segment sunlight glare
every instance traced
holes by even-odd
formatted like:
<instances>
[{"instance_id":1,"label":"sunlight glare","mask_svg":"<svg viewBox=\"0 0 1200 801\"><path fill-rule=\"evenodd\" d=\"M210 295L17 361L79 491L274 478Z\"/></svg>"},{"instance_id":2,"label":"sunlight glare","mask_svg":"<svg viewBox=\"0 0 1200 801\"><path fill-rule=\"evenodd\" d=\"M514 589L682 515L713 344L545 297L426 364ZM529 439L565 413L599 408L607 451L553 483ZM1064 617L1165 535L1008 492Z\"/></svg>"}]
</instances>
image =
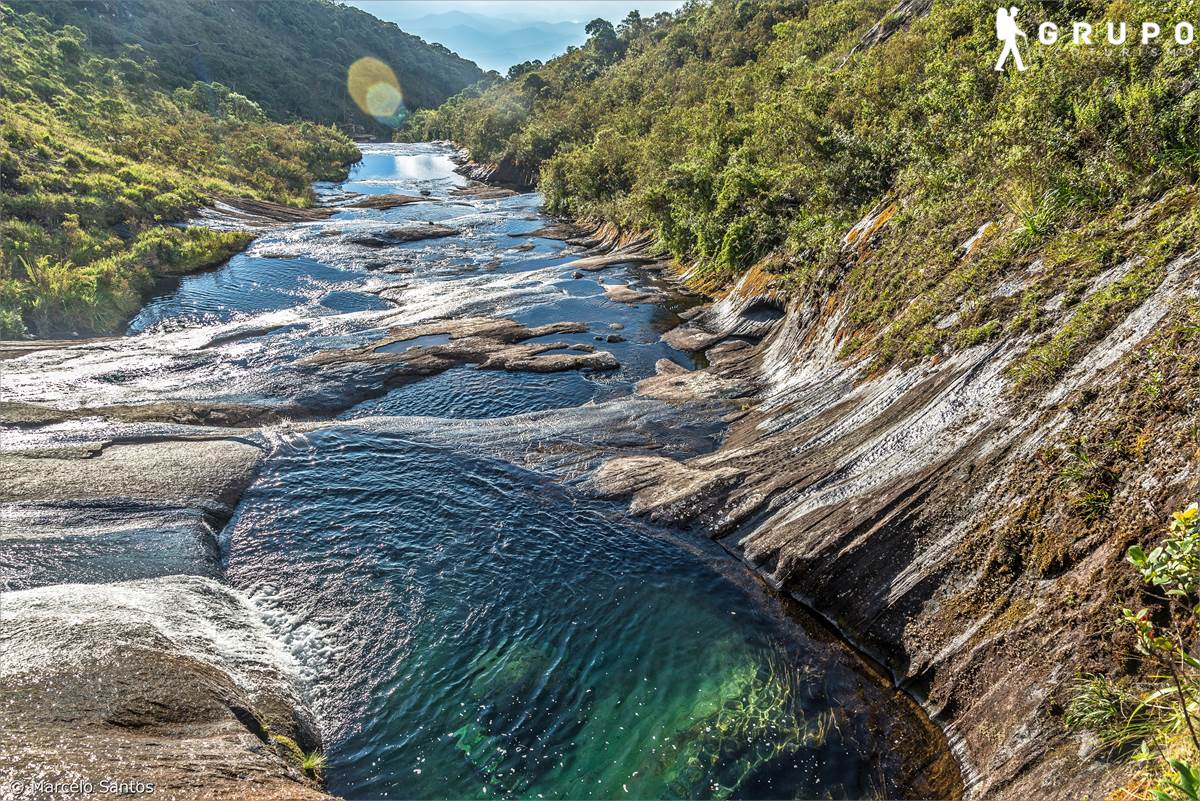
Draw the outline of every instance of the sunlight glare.
<instances>
[{"instance_id":1,"label":"sunlight glare","mask_svg":"<svg viewBox=\"0 0 1200 801\"><path fill-rule=\"evenodd\" d=\"M348 70L347 87L352 98L363 112L385 123L395 123L406 114L403 104L403 95L400 84L394 72L388 65L373 57L363 57L354 62Z\"/></svg>"}]
</instances>

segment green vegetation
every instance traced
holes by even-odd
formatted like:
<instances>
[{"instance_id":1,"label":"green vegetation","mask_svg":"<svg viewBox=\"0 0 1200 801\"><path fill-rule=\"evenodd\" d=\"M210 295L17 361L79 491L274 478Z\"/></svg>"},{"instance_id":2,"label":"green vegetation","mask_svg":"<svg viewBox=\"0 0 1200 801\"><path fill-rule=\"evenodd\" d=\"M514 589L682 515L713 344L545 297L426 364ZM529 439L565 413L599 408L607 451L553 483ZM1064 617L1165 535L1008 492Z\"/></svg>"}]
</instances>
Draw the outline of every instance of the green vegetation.
<instances>
[{"instance_id":1,"label":"green vegetation","mask_svg":"<svg viewBox=\"0 0 1200 801\"><path fill-rule=\"evenodd\" d=\"M1148 552L1137 544L1128 549L1127 560L1141 575L1151 606L1136 610L1124 608L1120 619L1132 633L1135 651L1148 667L1137 679L1111 680L1101 675L1081 676L1063 718L1069 727L1093 731L1107 748L1124 753L1141 766L1137 776L1126 789L1128 797L1197 798L1197 770L1193 767L1200 759L1200 660L1192 653L1200 621L1200 510L1195 503L1172 517L1167 538Z\"/></svg>"},{"instance_id":2,"label":"green vegetation","mask_svg":"<svg viewBox=\"0 0 1200 801\"><path fill-rule=\"evenodd\" d=\"M245 245L245 235L171 226L213 196L250 196L296 205L309 204L313 179L338 177L358 153L352 142L333 129L308 123L271 123L253 101L219 84L195 84L169 93L158 80L155 63L134 49L115 59L96 54L79 28L56 28L46 19L0 7L0 164L0 338L117 333L156 279L219 263Z\"/></svg>"},{"instance_id":3,"label":"green vegetation","mask_svg":"<svg viewBox=\"0 0 1200 801\"><path fill-rule=\"evenodd\" d=\"M327 756L319 751L305 752L294 739L285 735L275 734L270 734L270 739L281 749L285 757L289 759L309 777L318 781L322 781L324 772L328 764Z\"/></svg>"},{"instance_id":4,"label":"green vegetation","mask_svg":"<svg viewBox=\"0 0 1200 801\"><path fill-rule=\"evenodd\" d=\"M304 754L298 766L309 776L318 779L327 767L327 757L321 752L316 751Z\"/></svg>"},{"instance_id":5,"label":"green vegetation","mask_svg":"<svg viewBox=\"0 0 1200 801\"><path fill-rule=\"evenodd\" d=\"M74 25L86 34L89 46L104 55L120 59L132 45L155 61L155 71L166 88L187 88L197 81L222 83L256 102L269 117L280 121L301 120L362 127L382 133L387 130L357 108L346 95L347 70L357 59L370 56L388 64L399 79L408 108L433 107L484 76L476 66L436 44L431 45L363 11L328 0L257 0L253 2L196 2L192 0L125 0L106 4L60 0L10 0L17 11L33 11L52 20L57 26Z\"/></svg>"},{"instance_id":6,"label":"green vegetation","mask_svg":"<svg viewBox=\"0 0 1200 801\"><path fill-rule=\"evenodd\" d=\"M1028 336L1031 348L1011 374L1018 389L1049 385L1161 284L1173 259L1194 248L1200 229L1196 182L1200 174L1200 97L1193 56L1178 49L1131 46L1127 53L1064 44L1026 49L1027 72L996 73L995 5L979 0L944 0L912 19L891 13L893 0L717 0L691 3L675 15L631 16L618 26L593 22L587 44L547 63L520 65L506 79L472 88L435 110L411 115L403 137L455 139L478 159L535 170L552 211L655 232L661 249L692 265L698 286L717 289L755 265L765 268L798 297L840 298L848 310L842 353L870 356L879 369L1014 335ZM1164 5L1143 0L1094 0L1069 7L1049 2L1022 5L1021 21L1088 19L1100 31L1107 20L1196 19L1200 9L1194 1ZM874 209L881 213L848 241L847 232Z\"/></svg>"}]
</instances>

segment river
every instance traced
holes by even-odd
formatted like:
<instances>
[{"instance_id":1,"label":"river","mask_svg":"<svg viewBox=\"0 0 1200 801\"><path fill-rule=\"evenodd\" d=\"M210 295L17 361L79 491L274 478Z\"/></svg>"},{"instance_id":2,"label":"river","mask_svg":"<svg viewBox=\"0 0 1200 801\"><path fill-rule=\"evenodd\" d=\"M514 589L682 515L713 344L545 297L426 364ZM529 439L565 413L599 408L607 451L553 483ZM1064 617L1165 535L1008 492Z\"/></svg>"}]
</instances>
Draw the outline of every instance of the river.
<instances>
[{"instance_id":1,"label":"river","mask_svg":"<svg viewBox=\"0 0 1200 801\"><path fill-rule=\"evenodd\" d=\"M659 339L697 299L678 292L660 273L627 265L581 274L570 266L582 249L529 233L546 225L536 193L493 198L454 193L464 185L444 145L368 145L346 182L316 187L326 204L361 194L424 194L429 200L383 211L346 208L327 220L273 228L223 267L163 286L131 323L126 337L95 348L46 350L5 363L4 400L76 406L173 402L300 406L327 411L328 425L263 428L269 455L220 536L213 575L247 597L289 656L302 697L316 716L328 758L327 789L346 798L818 798L890 797L923 791L921 756L943 747L914 704L788 599L772 592L702 535L651 525L589 491L588 472L608 453L638 451L686 456L716 447L727 408L681 410L633 396L633 386L665 358L692 369L692 360ZM366 347L391 328L470 316L503 317L531 327L567 321L584 325L553 335L562 354L612 353L620 368L541 373L486 369L471 363L401 381L378 364L339 365L315 373L305 360L330 349ZM130 580L188 571L189 555L160 559L153 538L114 556L60 545L49 568L45 552L12 550L2 563L9 589L68 582ZM361 234L390 226L430 223L453 228L455 235L383 247L361 245ZM610 301L603 285L628 284L664 294L664 302L633 304ZM49 435L67 443L106 423L91 418L53 425ZM387 344L384 351L444 344L451 336L437 332Z\"/></svg>"}]
</instances>

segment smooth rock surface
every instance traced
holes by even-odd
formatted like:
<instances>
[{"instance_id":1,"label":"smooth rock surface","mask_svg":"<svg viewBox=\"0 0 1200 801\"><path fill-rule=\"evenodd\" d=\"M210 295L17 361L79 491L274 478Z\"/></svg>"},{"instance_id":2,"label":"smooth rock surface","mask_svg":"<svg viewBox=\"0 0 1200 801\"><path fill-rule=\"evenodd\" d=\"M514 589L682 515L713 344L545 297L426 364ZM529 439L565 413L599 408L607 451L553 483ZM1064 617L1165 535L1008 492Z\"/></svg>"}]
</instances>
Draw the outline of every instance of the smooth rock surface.
<instances>
[{"instance_id":1,"label":"smooth rock surface","mask_svg":"<svg viewBox=\"0 0 1200 801\"><path fill-rule=\"evenodd\" d=\"M0 594L0 715L0 784L21 788L5 798L30 799L51 797L36 789L35 781L93 783L92 798L138 797L137 793L112 794L102 791L102 781L154 783L154 795L140 797L236 799L317 799L326 797L283 755L271 735L289 736L307 750L318 745L314 722L299 712L288 659L244 599L211 579L175 576L155 580L103 585L62 585Z\"/></svg>"}]
</instances>

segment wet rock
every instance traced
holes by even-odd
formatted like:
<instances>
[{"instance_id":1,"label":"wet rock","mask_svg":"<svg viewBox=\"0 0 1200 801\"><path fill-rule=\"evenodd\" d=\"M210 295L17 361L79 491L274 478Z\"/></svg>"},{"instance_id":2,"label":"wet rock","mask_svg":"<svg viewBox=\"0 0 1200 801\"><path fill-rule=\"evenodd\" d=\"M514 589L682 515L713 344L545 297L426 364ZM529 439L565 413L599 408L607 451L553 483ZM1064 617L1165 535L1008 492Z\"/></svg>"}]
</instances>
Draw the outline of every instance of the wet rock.
<instances>
[{"instance_id":1,"label":"wet rock","mask_svg":"<svg viewBox=\"0 0 1200 801\"><path fill-rule=\"evenodd\" d=\"M701 306L682 315L688 322L664 334L663 341L681 350L694 351L704 350L721 341L733 337L760 339L772 331L784 316L784 308L776 286L778 277L757 268L746 273L726 296L716 303Z\"/></svg>"},{"instance_id":2,"label":"wet rock","mask_svg":"<svg viewBox=\"0 0 1200 801\"><path fill-rule=\"evenodd\" d=\"M16 358L42 350L54 350L84 344L102 345L109 342L118 341L120 337L96 337L65 340L30 340L0 341L0 360Z\"/></svg>"},{"instance_id":3,"label":"wet rock","mask_svg":"<svg viewBox=\"0 0 1200 801\"><path fill-rule=\"evenodd\" d=\"M518 252L525 252L532 251L536 247L535 243L531 242L526 242L510 248L510 250Z\"/></svg>"},{"instance_id":4,"label":"wet rock","mask_svg":"<svg viewBox=\"0 0 1200 801\"><path fill-rule=\"evenodd\" d=\"M1195 376L1176 379L1190 401L1143 418L1154 454L1125 462L1103 522L1084 525L1062 489L1060 466L1046 456L1054 443L1097 442L1131 429L1130 408L1154 331L1165 329L1182 291L1200 281L1200 255L1187 253L1167 265L1164 281L1052 386L1009 394L1007 369L1026 343L1012 340L983 345L906 369L871 375L864 364L839 357L845 310L832 303L794 306L781 317L760 286L693 319L700 333L766 338L755 346L732 338L709 350L713 367L697 374L747 383L746 407L717 452L683 460L619 459L596 473L600 491L634 498L634 509L672 522L696 522L769 581L817 609L904 681L926 689L926 708L944 727L970 797L1091 797L1122 785L1125 762L1080 761L1078 745L1063 728L1060 713L1074 676L1112 659L1097 646L1123 591L1115 580L1129 541L1159 539L1166 513L1191 497L1200 479L1195 460L1172 445L1195 426ZM664 398L706 396L712 388L666 366L638 385L638 392Z\"/></svg>"},{"instance_id":5,"label":"wet rock","mask_svg":"<svg viewBox=\"0 0 1200 801\"><path fill-rule=\"evenodd\" d=\"M511 187L518 190L525 191L532 190L537 182L532 170L519 164L508 156L493 164L481 164L464 157L454 171L475 181L496 186Z\"/></svg>"},{"instance_id":6,"label":"wet rock","mask_svg":"<svg viewBox=\"0 0 1200 801\"><path fill-rule=\"evenodd\" d=\"M465 424L461 420L425 417L366 417L327 423L329 427L362 429L417 436L423 441L508 461L554 475L563 480L585 477L606 460L615 456L648 454L681 458L710 450L718 428L719 405L710 405L683 410L661 402L632 395L605 402L490 419L484 424Z\"/></svg>"},{"instance_id":7,"label":"wet rock","mask_svg":"<svg viewBox=\"0 0 1200 801\"><path fill-rule=\"evenodd\" d=\"M31 456L19 451L0 454L0 502L119 498L193 505L229 514L254 475L264 454L264 448L243 440L220 439L164 439L146 442L135 441L106 443L99 453L83 458Z\"/></svg>"},{"instance_id":8,"label":"wet rock","mask_svg":"<svg viewBox=\"0 0 1200 801\"><path fill-rule=\"evenodd\" d=\"M528 346L519 346L520 349L510 349L491 357L479 366L483 369L499 369L518 372L548 373L584 369L600 371L617 369L620 363L607 351L572 353L545 354L539 349L535 349Z\"/></svg>"},{"instance_id":9,"label":"wet rock","mask_svg":"<svg viewBox=\"0 0 1200 801\"><path fill-rule=\"evenodd\" d=\"M603 338L607 343L618 343L626 341L625 337L621 335L617 334L610 334Z\"/></svg>"},{"instance_id":10,"label":"wet rock","mask_svg":"<svg viewBox=\"0 0 1200 801\"><path fill-rule=\"evenodd\" d=\"M186 425L255 426L279 422L296 417L305 417L309 413L305 408L293 404L271 406L212 402L165 401L62 409L40 404L16 401L0 401L0 424L18 427L38 426L94 417L131 422L172 422Z\"/></svg>"},{"instance_id":11,"label":"wet rock","mask_svg":"<svg viewBox=\"0 0 1200 801\"><path fill-rule=\"evenodd\" d=\"M623 284L606 284L604 288L607 298L612 301L634 305L649 303L660 303L666 299L666 295L653 289L636 288Z\"/></svg>"},{"instance_id":12,"label":"wet rock","mask_svg":"<svg viewBox=\"0 0 1200 801\"><path fill-rule=\"evenodd\" d=\"M584 278L584 273L577 270L572 273L572 278L577 280Z\"/></svg>"},{"instance_id":13,"label":"wet rock","mask_svg":"<svg viewBox=\"0 0 1200 801\"><path fill-rule=\"evenodd\" d=\"M667 359L660 359L656 364L656 375L639 381L635 386L636 394L678 405L720 400L726 401L744 398L752 394L756 388L754 383L749 381L723 377L713 372L701 370L691 371Z\"/></svg>"},{"instance_id":14,"label":"wet rock","mask_svg":"<svg viewBox=\"0 0 1200 801\"><path fill-rule=\"evenodd\" d=\"M662 358L656 361L655 366L656 375L663 376L673 376L686 374L692 372L687 368L669 359Z\"/></svg>"},{"instance_id":15,"label":"wet rock","mask_svg":"<svg viewBox=\"0 0 1200 801\"><path fill-rule=\"evenodd\" d=\"M725 371L752 358L756 351L750 343L744 340L731 339L722 342L708 349L705 353L705 357L716 372Z\"/></svg>"},{"instance_id":16,"label":"wet rock","mask_svg":"<svg viewBox=\"0 0 1200 801\"><path fill-rule=\"evenodd\" d=\"M625 327L623 323L617 322L609 323L608 327L613 330L623 330Z\"/></svg>"},{"instance_id":17,"label":"wet rock","mask_svg":"<svg viewBox=\"0 0 1200 801\"><path fill-rule=\"evenodd\" d=\"M70 584L1 594L5 625L0 630L0 711L6 723L0 730L0 784L22 783L33 799L32 782L91 781L96 797L114 797L100 790L102 780L154 783L153 797L212 798L317 799L326 797L276 746L272 735L288 736L308 751L320 747L315 725L297 699L288 661L247 601L211 579L177 576L147 581L97 585Z\"/></svg>"},{"instance_id":18,"label":"wet rock","mask_svg":"<svg viewBox=\"0 0 1200 801\"><path fill-rule=\"evenodd\" d=\"M10 438L10 451L0 454L0 512L12 523L1 536L6 556L0 560L0 586L9 589L66 581L107 581L184 573L210 576L219 574L220 551L216 537L254 476L264 455L264 448L246 440L230 438L188 439L165 436L143 441L149 434L133 431L126 440L98 431L99 440L59 443L49 433Z\"/></svg>"},{"instance_id":19,"label":"wet rock","mask_svg":"<svg viewBox=\"0 0 1200 801\"><path fill-rule=\"evenodd\" d=\"M593 477L593 485L601 497L630 497L630 513L648 515L656 521L671 524L681 524L693 520L704 510L712 507L712 503L706 500L714 497L717 489L729 487L741 478L740 472L734 468L696 469L671 458L652 456L633 456L614 459L605 463Z\"/></svg>"},{"instance_id":20,"label":"wet rock","mask_svg":"<svg viewBox=\"0 0 1200 801\"><path fill-rule=\"evenodd\" d=\"M217 516L202 509L169 503L120 498L87 500L27 501L0 504L0 514L6 522L6 531L0 535L4 556L0 560L0 593L62 583L106 583L184 574L220 578L221 572Z\"/></svg>"},{"instance_id":21,"label":"wet rock","mask_svg":"<svg viewBox=\"0 0 1200 801\"><path fill-rule=\"evenodd\" d=\"M366 247L381 248L423 240L453 236L459 234L458 230L450 227L428 223L401 226L362 233L352 233L346 236L346 242Z\"/></svg>"},{"instance_id":22,"label":"wet rock","mask_svg":"<svg viewBox=\"0 0 1200 801\"><path fill-rule=\"evenodd\" d=\"M217 199L212 207L201 209L198 213L199 220L207 224L214 224L218 227L229 227L251 229L263 229L298 223L313 222L324 220L336 213L336 209L327 207L299 208L255 199L231 197Z\"/></svg>"},{"instance_id":23,"label":"wet rock","mask_svg":"<svg viewBox=\"0 0 1200 801\"><path fill-rule=\"evenodd\" d=\"M375 195L366 195L345 204L344 207L361 209L382 210L387 210L414 203L430 202L430 198L426 196L416 196L397 194L377 194Z\"/></svg>"},{"instance_id":24,"label":"wet rock","mask_svg":"<svg viewBox=\"0 0 1200 801\"><path fill-rule=\"evenodd\" d=\"M520 193L511 189L495 186L490 186L482 184L456 188L450 191L449 196L459 198L490 199L496 199L514 196Z\"/></svg>"},{"instance_id":25,"label":"wet rock","mask_svg":"<svg viewBox=\"0 0 1200 801\"><path fill-rule=\"evenodd\" d=\"M674 328L664 334L661 339L672 347L681 350L692 352L704 350L724 338L724 334L707 331L700 328L686 325Z\"/></svg>"},{"instance_id":26,"label":"wet rock","mask_svg":"<svg viewBox=\"0 0 1200 801\"><path fill-rule=\"evenodd\" d=\"M719 302L708 306L699 307L699 311L688 315L688 321L663 335L662 339L674 348L693 352L707 349L719 342L731 337L745 337L757 339L766 336L785 314L774 295L757 295L751 293L757 288L746 289L744 279L735 290Z\"/></svg>"},{"instance_id":27,"label":"wet rock","mask_svg":"<svg viewBox=\"0 0 1200 801\"><path fill-rule=\"evenodd\" d=\"M509 235L515 237L533 237L565 241L578 237L585 233L584 229L569 223L553 223L528 232L518 233L510 233Z\"/></svg>"},{"instance_id":28,"label":"wet rock","mask_svg":"<svg viewBox=\"0 0 1200 801\"><path fill-rule=\"evenodd\" d=\"M367 366L375 368L377 380L388 386L403 383L469 363L477 364L483 369L498 369L544 373L578 369L607 370L620 366L608 352L579 352L579 345L558 341L532 343L528 341L556 334L585 332L587 328L583 323L565 322L529 327L505 318L468 317L394 328L384 337L360 348L320 351L302 362L322 369L342 367ZM402 350L398 347L411 340L438 335L448 336L448 342L426 345L415 345ZM570 353L550 353L550 351L575 350Z\"/></svg>"},{"instance_id":29,"label":"wet rock","mask_svg":"<svg viewBox=\"0 0 1200 801\"><path fill-rule=\"evenodd\" d=\"M593 272L619 265L646 265L656 263L658 259L648 256L643 253L634 251L626 252L620 251L610 253L594 255L574 260L563 266L568 269Z\"/></svg>"}]
</instances>

